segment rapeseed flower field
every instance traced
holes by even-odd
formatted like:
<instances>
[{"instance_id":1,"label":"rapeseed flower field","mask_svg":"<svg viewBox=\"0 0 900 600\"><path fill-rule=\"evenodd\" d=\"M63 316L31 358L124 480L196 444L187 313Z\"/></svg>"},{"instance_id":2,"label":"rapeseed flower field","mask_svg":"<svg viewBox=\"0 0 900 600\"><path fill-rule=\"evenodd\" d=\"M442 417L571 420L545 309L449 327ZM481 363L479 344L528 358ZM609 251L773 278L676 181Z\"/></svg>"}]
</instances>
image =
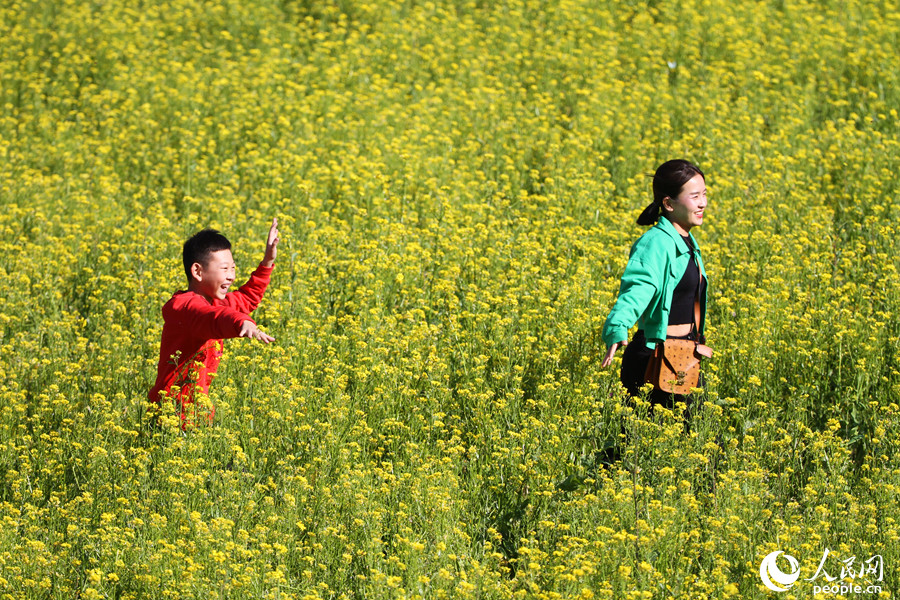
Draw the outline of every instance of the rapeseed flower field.
<instances>
[{"instance_id":1,"label":"rapeseed flower field","mask_svg":"<svg viewBox=\"0 0 900 600\"><path fill-rule=\"evenodd\" d=\"M900 83L897 65L900 7L893 1L559 0L548 1L154 0L144 1L7 0L0 13L0 599L376 598L891 598L900 586L900 260ZM625 402L616 369L600 369L600 328L616 294L630 244L643 232L633 221L650 199L649 172L666 159L694 160L707 174L711 206L698 236L710 279L708 386L687 431L680 414ZM271 347L230 339L211 397L216 421L181 434L173 408L160 429L152 426L145 396L155 377L163 303L184 284L179 255L184 238L204 226L221 228L233 241L241 279L262 256L265 227L277 215L283 235L276 269L257 322L278 339ZM800 578L783 593L766 588L759 566L777 550L797 560Z\"/></svg>"}]
</instances>

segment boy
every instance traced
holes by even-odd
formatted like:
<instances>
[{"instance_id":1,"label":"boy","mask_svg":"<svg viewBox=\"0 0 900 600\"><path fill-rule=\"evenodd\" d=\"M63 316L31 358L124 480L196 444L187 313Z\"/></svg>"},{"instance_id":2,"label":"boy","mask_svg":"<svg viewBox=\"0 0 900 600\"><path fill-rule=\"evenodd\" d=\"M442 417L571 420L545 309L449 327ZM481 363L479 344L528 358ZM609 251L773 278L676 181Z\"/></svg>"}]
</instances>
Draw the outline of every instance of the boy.
<instances>
[{"instance_id":1,"label":"boy","mask_svg":"<svg viewBox=\"0 0 900 600\"><path fill-rule=\"evenodd\" d=\"M268 235L264 258L245 284L236 291L227 292L235 277L235 267L229 240L216 230L206 229L195 234L184 243L183 262L188 281L188 290L176 292L162 308L164 323L161 338L157 380L148 395L151 402L158 404L165 398L175 399L180 411L182 429L194 424L190 410L196 393L207 394L222 355L223 338L246 337L269 344L274 338L259 330L249 315L259 304L268 285L277 251L278 238L277 219L273 219ZM209 420L213 417L214 409L210 407Z\"/></svg>"}]
</instances>

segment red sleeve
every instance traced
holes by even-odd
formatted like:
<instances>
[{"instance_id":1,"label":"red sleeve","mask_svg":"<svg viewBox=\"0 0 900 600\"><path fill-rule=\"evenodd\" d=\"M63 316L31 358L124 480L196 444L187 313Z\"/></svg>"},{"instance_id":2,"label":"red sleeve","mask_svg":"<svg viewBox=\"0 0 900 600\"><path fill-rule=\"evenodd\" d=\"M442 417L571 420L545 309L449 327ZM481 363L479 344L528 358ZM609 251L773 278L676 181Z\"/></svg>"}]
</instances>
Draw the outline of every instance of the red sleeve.
<instances>
[{"instance_id":1,"label":"red sleeve","mask_svg":"<svg viewBox=\"0 0 900 600\"><path fill-rule=\"evenodd\" d=\"M238 336L243 321L252 320L249 316L232 307L220 305L212 305L197 294L193 297L184 302L170 308L170 313L164 316L167 322L171 322L180 329L190 330L193 338L212 339L233 338Z\"/></svg>"},{"instance_id":2,"label":"red sleeve","mask_svg":"<svg viewBox=\"0 0 900 600\"><path fill-rule=\"evenodd\" d=\"M250 276L247 282L237 290L226 294L224 301L227 306L247 314L256 309L262 299L270 280L270 277L274 267L267 267L259 265L256 269Z\"/></svg>"}]
</instances>

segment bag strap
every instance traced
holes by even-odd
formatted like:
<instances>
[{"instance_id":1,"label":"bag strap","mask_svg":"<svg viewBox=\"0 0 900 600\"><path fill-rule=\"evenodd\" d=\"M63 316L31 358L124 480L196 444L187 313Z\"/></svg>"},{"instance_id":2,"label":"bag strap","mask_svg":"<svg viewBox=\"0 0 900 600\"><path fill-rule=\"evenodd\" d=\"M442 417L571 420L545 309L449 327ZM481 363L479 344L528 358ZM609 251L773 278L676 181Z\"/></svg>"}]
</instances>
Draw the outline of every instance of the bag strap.
<instances>
[{"instance_id":1,"label":"bag strap","mask_svg":"<svg viewBox=\"0 0 900 600\"><path fill-rule=\"evenodd\" d=\"M692 325L692 333L694 333L696 352L702 356L709 358L712 356L712 349L702 343L700 338L699 327L701 319L700 304L700 294L701 288L704 278L700 268L699 261L695 260L698 271L698 285L695 293L694 310L694 319ZM695 249L692 245L691 250L693 256Z\"/></svg>"},{"instance_id":2,"label":"bag strap","mask_svg":"<svg viewBox=\"0 0 900 600\"><path fill-rule=\"evenodd\" d=\"M703 275L700 269L700 264L696 257L696 249L693 242L689 242L689 248L691 253L691 257L693 258L698 271L698 284L695 292L694 309L692 327L692 332L695 342L699 344L700 338L699 327L701 318L700 307L700 293L703 280Z\"/></svg>"},{"instance_id":3,"label":"bag strap","mask_svg":"<svg viewBox=\"0 0 900 600\"><path fill-rule=\"evenodd\" d=\"M694 311L694 317L692 325L692 331L695 335L696 341L699 342L700 332L699 334L700 314L700 298L699 300L701 286L703 279L702 272L699 275L699 281L697 290L695 294ZM698 269L699 271L699 264Z\"/></svg>"}]
</instances>

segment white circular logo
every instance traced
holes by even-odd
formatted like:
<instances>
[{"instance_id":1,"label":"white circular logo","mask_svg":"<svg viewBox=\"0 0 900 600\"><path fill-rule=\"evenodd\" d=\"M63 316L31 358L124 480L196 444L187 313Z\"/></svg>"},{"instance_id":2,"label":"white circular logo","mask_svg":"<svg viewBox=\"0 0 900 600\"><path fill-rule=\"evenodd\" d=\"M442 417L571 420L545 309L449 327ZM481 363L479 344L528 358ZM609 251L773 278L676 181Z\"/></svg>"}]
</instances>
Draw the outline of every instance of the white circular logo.
<instances>
[{"instance_id":1,"label":"white circular logo","mask_svg":"<svg viewBox=\"0 0 900 600\"><path fill-rule=\"evenodd\" d=\"M772 591L781 592L785 591L793 585L799 577L799 563L795 558L789 555L784 555L790 565L791 573L784 573L778 567L776 561L779 555L783 554L783 551L776 551L767 555L762 561L760 568L760 576L765 586Z\"/></svg>"}]
</instances>

